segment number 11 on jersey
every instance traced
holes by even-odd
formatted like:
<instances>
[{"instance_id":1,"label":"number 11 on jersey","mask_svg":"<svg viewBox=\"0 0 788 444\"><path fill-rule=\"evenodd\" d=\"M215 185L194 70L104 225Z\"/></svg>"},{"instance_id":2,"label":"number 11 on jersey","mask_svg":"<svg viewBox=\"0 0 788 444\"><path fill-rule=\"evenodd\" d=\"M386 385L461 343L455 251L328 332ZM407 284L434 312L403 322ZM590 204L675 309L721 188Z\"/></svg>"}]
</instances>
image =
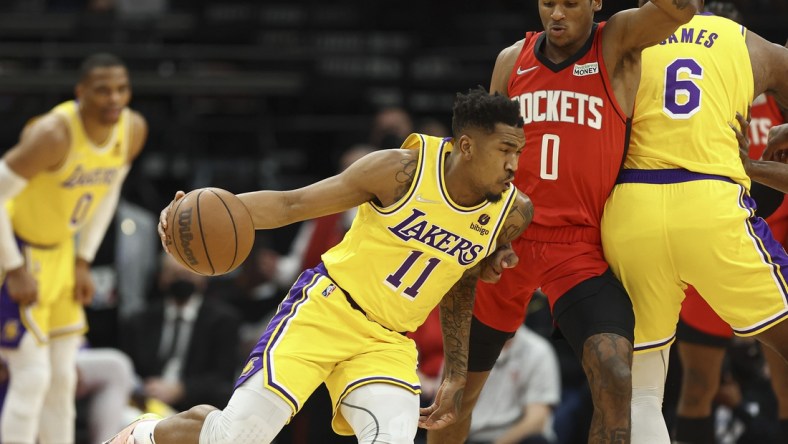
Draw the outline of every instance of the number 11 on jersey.
<instances>
[{"instance_id":1,"label":"number 11 on jersey","mask_svg":"<svg viewBox=\"0 0 788 444\"><path fill-rule=\"evenodd\" d=\"M405 275L414 265L423 253L414 249L393 274L388 275L385 281L388 286L396 291L403 285L402 279ZM441 260L432 256L426 261L426 265L413 284L404 289L401 293L412 299L418 295L419 291L431 273Z\"/></svg>"}]
</instances>

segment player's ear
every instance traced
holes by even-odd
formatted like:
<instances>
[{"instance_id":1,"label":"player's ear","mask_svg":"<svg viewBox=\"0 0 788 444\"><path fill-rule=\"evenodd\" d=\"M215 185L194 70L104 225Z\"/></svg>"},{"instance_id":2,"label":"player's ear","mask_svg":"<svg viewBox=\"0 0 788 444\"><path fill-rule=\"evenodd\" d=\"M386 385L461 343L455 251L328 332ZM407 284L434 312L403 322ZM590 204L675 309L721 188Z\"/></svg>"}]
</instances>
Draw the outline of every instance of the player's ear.
<instances>
[{"instance_id":1,"label":"player's ear","mask_svg":"<svg viewBox=\"0 0 788 444\"><path fill-rule=\"evenodd\" d=\"M472 138L467 134L463 134L457 141L455 148L464 156L470 155L473 142Z\"/></svg>"},{"instance_id":2,"label":"player's ear","mask_svg":"<svg viewBox=\"0 0 788 444\"><path fill-rule=\"evenodd\" d=\"M84 86L81 81L75 85L74 90L74 95L78 100L82 97L84 90Z\"/></svg>"},{"instance_id":3,"label":"player's ear","mask_svg":"<svg viewBox=\"0 0 788 444\"><path fill-rule=\"evenodd\" d=\"M595 12L601 11L602 7L603 0L591 0L592 2L592 10Z\"/></svg>"}]
</instances>

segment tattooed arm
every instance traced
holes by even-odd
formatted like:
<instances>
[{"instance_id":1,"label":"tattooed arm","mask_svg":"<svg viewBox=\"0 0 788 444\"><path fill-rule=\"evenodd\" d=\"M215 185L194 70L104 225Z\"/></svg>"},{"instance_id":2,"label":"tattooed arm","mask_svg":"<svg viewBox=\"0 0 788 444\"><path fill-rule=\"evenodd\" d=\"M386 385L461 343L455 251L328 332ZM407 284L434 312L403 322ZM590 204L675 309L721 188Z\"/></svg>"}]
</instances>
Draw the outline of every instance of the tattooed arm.
<instances>
[{"instance_id":1,"label":"tattooed arm","mask_svg":"<svg viewBox=\"0 0 788 444\"><path fill-rule=\"evenodd\" d=\"M341 173L303 188L287 191L259 191L238 195L250 211L256 229L267 229L280 227L296 222L341 212L370 201L375 201L385 206L396 202L407 190L412 182L418 159L418 150L393 149L373 152L361 158Z\"/></svg>"},{"instance_id":2,"label":"tattooed arm","mask_svg":"<svg viewBox=\"0 0 788 444\"><path fill-rule=\"evenodd\" d=\"M529 198L524 194L519 192L517 199L506 219L505 224L497 239L497 248L495 252L484 260L481 264L480 277L481 280L488 283L495 283L499 281L504 269L509 268L514 268L519 261L517 256L511 247L511 242L520 236L533 219L534 211L533 205Z\"/></svg>"},{"instance_id":3,"label":"tattooed arm","mask_svg":"<svg viewBox=\"0 0 788 444\"><path fill-rule=\"evenodd\" d=\"M460 409L467 373L469 339L476 285L484 266L482 262L465 273L443 298L440 304L440 315L444 346L444 380L432 406L421 410L420 426L429 429L440 429L454 422ZM511 209L497 240L499 247L507 248L513 257L511 266L516 265L516 255L511 251L510 242L521 234L533 218L533 205L527 196L518 192L517 200ZM499 260L506 260L502 255Z\"/></svg>"},{"instance_id":4,"label":"tattooed arm","mask_svg":"<svg viewBox=\"0 0 788 444\"><path fill-rule=\"evenodd\" d=\"M467 374L468 345L475 292L480 266L478 265L471 269L467 270L443 298L440 304L440 315L445 357L443 381L431 406L420 409L419 427L433 430L443 428L455 422L460 410Z\"/></svg>"}]
</instances>

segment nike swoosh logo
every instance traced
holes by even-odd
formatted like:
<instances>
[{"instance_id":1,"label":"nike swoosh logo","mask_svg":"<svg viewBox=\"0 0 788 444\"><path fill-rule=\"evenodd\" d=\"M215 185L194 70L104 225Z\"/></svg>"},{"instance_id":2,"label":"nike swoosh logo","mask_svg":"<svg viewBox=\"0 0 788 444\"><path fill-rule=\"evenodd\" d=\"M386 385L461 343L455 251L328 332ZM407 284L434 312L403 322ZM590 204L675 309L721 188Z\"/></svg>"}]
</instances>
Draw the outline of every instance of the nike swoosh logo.
<instances>
[{"instance_id":1,"label":"nike swoosh logo","mask_svg":"<svg viewBox=\"0 0 788 444\"><path fill-rule=\"evenodd\" d=\"M521 75L529 72L534 70L538 68L538 66L534 66L526 69L521 69L519 66L517 70L517 75Z\"/></svg>"},{"instance_id":2,"label":"nike swoosh logo","mask_svg":"<svg viewBox=\"0 0 788 444\"><path fill-rule=\"evenodd\" d=\"M431 200L424 198L423 198L421 194L420 194L416 196L415 200L418 202L430 204L437 204L440 202L432 200Z\"/></svg>"}]
</instances>

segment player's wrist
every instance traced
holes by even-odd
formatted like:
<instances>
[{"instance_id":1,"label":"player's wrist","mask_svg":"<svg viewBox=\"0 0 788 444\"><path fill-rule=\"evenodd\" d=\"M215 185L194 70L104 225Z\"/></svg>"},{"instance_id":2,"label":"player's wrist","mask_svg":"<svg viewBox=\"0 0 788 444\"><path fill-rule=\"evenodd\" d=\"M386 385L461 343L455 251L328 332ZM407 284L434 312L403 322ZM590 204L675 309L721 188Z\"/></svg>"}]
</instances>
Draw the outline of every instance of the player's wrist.
<instances>
[{"instance_id":1,"label":"player's wrist","mask_svg":"<svg viewBox=\"0 0 788 444\"><path fill-rule=\"evenodd\" d=\"M75 262L76 266L80 267L84 267L88 268L92 265L92 261L88 259L83 257L77 256L75 260Z\"/></svg>"}]
</instances>

